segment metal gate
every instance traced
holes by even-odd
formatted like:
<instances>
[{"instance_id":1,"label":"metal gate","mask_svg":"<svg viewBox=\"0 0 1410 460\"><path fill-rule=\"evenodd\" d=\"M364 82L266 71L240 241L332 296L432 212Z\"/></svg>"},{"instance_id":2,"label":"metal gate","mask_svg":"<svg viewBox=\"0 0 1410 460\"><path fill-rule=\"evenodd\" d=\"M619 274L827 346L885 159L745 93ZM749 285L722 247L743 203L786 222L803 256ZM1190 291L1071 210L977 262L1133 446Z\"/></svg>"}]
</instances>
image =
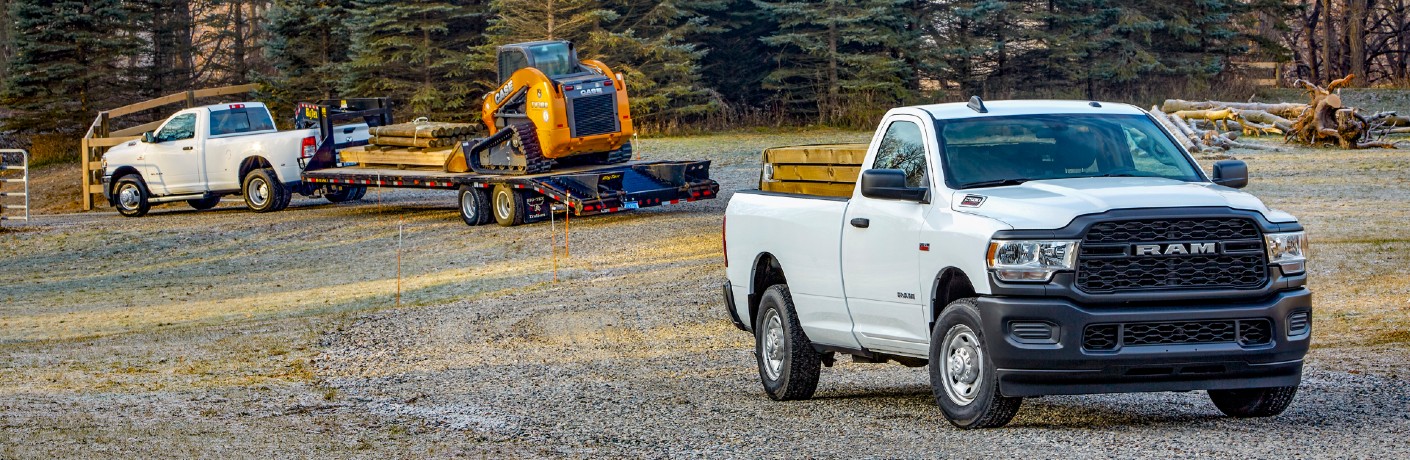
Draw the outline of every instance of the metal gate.
<instances>
[{"instance_id":1,"label":"metal gate","mask_svg":"<svg viewBox=\"0 0 1410 460\"><path fill-rule=\"evenodd\" d=\"M30 216L29 166L30 159L28 151L13 149L0 149L0 173L11 171L21 171L22 177L14 178L7 174L0 174L0 222L7 220L21 220L28 221ZM22 215L15 212L20 210L24 211ZM19 188L11 184L22 184Z\"/></svg>"}]
</instances>

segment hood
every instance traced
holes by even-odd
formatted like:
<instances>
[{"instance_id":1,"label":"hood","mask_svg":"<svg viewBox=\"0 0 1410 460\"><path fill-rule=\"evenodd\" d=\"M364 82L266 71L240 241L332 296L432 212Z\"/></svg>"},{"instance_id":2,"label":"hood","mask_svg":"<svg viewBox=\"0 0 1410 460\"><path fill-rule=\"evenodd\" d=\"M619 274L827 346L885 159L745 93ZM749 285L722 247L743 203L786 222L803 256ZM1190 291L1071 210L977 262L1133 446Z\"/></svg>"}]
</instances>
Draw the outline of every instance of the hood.
<instances>
[{"instance_id":1,"label":"hood","mask_svg":"<svg viewBox=\"0 0 1410 460\"><path fill-rule=\"evenodd\" d=\"M1252 195L1230 188L1207 183L1193 183L1164 178L1144 177L1096 177L1029 181L1019 185L955 191L951 201L953 210L996 219L1019 229L1052 229L1064 227L1077 216L1104 212L1117 209L1179 207L1226 207L1260 212L1272 222L1293 221L1289 214L1269 210L1261 201ZM969 195L982 196L984 200L964 199ZM970 206L978 201L978 206Z\"/></svg>"},{"instance_id":2,"label":"hood","mask_svg":"<svg viewBox=\"0 0 1410 460\"><path fill-rule=\"evenodd\" d=\"M103 154L103 158L113 160L111 159L125 158L136 154L134 153L139 150L138 145L142 141L132 140L117 145L110 148Z\"/></svg>"}]
</instances>

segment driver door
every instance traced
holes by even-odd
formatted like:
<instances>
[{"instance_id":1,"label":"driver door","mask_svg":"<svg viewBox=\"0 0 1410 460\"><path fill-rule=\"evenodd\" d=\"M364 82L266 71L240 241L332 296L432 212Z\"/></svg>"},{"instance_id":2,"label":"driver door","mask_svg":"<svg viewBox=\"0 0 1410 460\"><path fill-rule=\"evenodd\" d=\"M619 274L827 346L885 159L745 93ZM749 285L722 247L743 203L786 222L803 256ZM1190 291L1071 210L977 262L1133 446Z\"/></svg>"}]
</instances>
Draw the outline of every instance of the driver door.
<instances>
[{"instance_id":1,"label":"driver door","mask_svg":"<svg viewBox=\"0 0 1410 460\"><path fill-rule=\"evenodd\" d=\"M203 164L196 134L197 120L197 113L185 113L174 116L163 125L154 136L153 142L147 146L148 171L146 181L153 193L159 195L169 195L205 192L205 185L201 178L201 169Z\"/></svg>"},{"instance_id":2,"label":"driver door","mask_svg":"<svg viewBox=\"0 0 1410 460\"><path fill-rule=\"evenodd\" d=\"M926 286L921 286L917 274L920 262L920 233L929 204L908 200L867 198L858 191L853 196L843 221L842 252L843 281L849 310L854 321L854 334L861 345L869 349L922 355L928 351L928 320L925 316L925 304L930 296ZM899 116L892 118L879 144L871 169L899 169L906 172L908 187L932 187L929 164L933 155L926 124L916 117Z\"/></svg>"}]
</instances>

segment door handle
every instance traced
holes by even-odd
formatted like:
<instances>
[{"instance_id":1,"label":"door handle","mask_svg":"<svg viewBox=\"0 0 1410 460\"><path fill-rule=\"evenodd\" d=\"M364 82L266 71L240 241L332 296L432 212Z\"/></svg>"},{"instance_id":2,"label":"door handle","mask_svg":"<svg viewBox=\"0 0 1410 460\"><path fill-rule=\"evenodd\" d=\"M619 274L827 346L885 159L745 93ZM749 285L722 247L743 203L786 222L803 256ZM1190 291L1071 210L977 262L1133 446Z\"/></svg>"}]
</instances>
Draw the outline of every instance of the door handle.
<instances>
[{"instance_id":1,"label":"door handle","mask_svg":"<svg viewBox=\"0 0 1410 460\"><path fill-rule=\"evenodd\" d=\"M850 220L850 224L855 227L860 228L869 228L869 219L865 218L855 218Z\"/></svg>"},{"instance_id":2,"label":"door handle","mask_svg":"<svg viewBox=\"0 0 1410 460\"><path fill-rule=\"evenodd\" d=\"M193 150L193 147L191 146L185 146L187 147L183 147L182 150L188 151Z\"/></svg>"}]
</instances>

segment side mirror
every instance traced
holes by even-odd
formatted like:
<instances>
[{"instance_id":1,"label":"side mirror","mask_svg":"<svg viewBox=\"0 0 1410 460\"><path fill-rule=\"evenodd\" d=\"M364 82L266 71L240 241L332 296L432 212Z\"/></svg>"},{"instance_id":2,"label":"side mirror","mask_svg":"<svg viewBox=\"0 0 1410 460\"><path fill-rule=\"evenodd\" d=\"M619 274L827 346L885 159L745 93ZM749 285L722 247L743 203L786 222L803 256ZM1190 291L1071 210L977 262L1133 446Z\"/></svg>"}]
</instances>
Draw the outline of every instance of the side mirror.
<instances>
[{"instance_id":1,"label":"side mirror","mask_svg":"<svg viewBox=\"0 0 1410 460\"><path fill-rule=\"evenodd\" d=\"M1233 188L1242 188L1246 186L1248 182L1248 172L1246 162L1238 160L1222 160L1214 163L1212 170L1213 174L1212 181L1213 183Z\"/></svg>"},{"instance_id":2,"label":"side mirror","mask_svg":"<svg viewBox=\"0 0 1410 460\"><path fill-rule=\"evenodd\" d=\"M141 141L144 143L156 143L152 132L148 131L143 133Z\"/></svg>"},{"instance_id":3,"label":"side mirror","mask_svg":"<svg viewBox=\"0 0 1410 460\"><path fill-rule=\"evenodd\" d=\"M925 199L928 189L923 187L908 187L905 172L898 169L870 169L862 172L859 182L862 195L867 198L903 200L920 202Z\"/></svg>"}]
</instances>

